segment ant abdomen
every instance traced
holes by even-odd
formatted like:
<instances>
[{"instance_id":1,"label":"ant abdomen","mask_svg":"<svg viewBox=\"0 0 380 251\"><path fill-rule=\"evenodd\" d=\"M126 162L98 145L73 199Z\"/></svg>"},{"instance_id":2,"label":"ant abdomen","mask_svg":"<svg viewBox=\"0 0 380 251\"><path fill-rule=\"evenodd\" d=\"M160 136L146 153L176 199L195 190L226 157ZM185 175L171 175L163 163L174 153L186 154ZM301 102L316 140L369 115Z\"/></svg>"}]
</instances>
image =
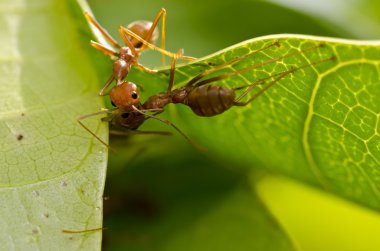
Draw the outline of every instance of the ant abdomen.
<instances>
[{"instance_id":1,"label":"ant abdomen","mask_svg":"<svg viewBox=\"0 0 380 251\"><path fill-rule=\"evenodd\" d=\"M142 38L146 38L153 24L152 22L143 20L139 20L141 21L137 21L133 22L127 26L127 30L128 29ZM157 28L155 28L150 38L147 42L154 44L158 38L159 34L159 32ZM129 39L135 48L139 48L143 45L142 42L141 42L134 38L130 36L128 36Z\"/></svg>"},{"instance_id":2,"label":"ant abdomen","mask_svg":"<svg viewBox=\"0 0 380 251\"><path fill-rule=\"evenodd\" d=\"M204 85L195 88L189 93L184 103L188 105L192 109L194 113L200 116L209 117L214 116L220 114L224 112L234 105L235 101L235 91L227 87L220 85Z\"/></svg>"},{"instance_id":3,"label":"ant abdomen","mask_svg":"<svg viewBox=\"0 0 380 251\"><path fill-rule=\"evenodd\" d=\"M159 93L159 94L149 97L147 101L143 104L143 108L148 110L153 109L161 109L168 104L172 102L172 96L167 93Z\"/></svg>"}]
</instances>

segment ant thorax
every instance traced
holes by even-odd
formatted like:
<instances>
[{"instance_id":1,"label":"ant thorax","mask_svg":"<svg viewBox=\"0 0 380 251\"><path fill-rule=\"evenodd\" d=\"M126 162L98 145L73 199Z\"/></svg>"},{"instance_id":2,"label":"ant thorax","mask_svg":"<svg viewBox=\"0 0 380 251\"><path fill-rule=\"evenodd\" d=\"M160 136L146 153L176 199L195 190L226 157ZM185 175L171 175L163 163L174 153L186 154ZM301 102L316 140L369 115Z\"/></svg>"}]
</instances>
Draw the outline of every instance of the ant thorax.
<instances>
[{"instance_id":1,"label":"ant thorax","mask_svg":"<svg viewBox=\"0 0 380 251\"><path fill-rule=\"evenodd\" d=\"M143 108L146 109L161 109L168 104L171 103L171 93L159 93L159 94L149 97L143 105Z\"/></svg>"},{"instance_id":2,"label":"ant thorax","mask_svg":"<svg viewBox=\"0 0 380 251\"><path fill-rule=\"evenodd\" d=\"M122 59L123 59L128 62L134 61L136 56L134 55L133 54L130 48L126 46L125 46L121 48L119 52L119 58Z\"/></svg>"},{"instance_id":3,"label":"ant thorax","mask_svg":"<svg viewBox=\"0 0 380 251\"><path fill-rule=\"evenodd\" d=\"M131 50L127 47L122 47L120 50L119 55L119 59L114 62L113 65L113 75L116 80L117 80L117 84L120 84L123 79L127 76L132 65L133 64L137 61L137 57L132 54Z\"/></svg>"},{"instance_id":4,"label":"ant thorax","mask_svg":"<svg viewBox=\"0 0 380 251\"><path fill-rule=\"evenodd\" d=\"M190 91L191 93L191 87L181 87L179 88L169 92L163 92L153 96L149 97L147 101L143 104L143 108L146 109L155 109L159 108L160 109L164 108L167 104L172 103L180 103L187 104L187 98Z\"/></svg>"}]
</instances>

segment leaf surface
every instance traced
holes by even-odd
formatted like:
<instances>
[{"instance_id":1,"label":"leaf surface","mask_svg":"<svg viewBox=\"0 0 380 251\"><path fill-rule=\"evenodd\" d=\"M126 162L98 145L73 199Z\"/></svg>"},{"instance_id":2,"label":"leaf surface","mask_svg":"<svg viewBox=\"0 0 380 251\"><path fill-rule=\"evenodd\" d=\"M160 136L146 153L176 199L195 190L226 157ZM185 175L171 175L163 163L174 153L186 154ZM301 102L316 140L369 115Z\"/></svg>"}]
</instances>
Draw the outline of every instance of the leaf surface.
<instances>
[{"instance_id":1,"label":"leaf surface","mask_svg":"<svg viewBox=\"0 0 380 251\"><path fill-rule=\"evenodd\" d=\"M189 108L172 105L167 109L168 118L198 142L208 147L210 154L214 154L245 163L249 166L262 166L321 187L342 196L376 209L380 208L379 192L380 144L379 127L380 101L380 92L379 69L380 55L378 42L364 42L292 35L279 35L259 38L247 41L185 66L176 69L176 86L183 86L193 77L203 71L242 55L246 55L276 42L280 42L280 47L272 46L222 70L209 75L205 79L244 69L253 65L261 66L252 70L212 83L233 88L251 84L259 79L280 74L291 69L302 68L283 78L253 102L244 107L234 107L221 115L205 118L197 116L191 112ZM166 77L156 78L147 75L149 86L165 86ZM247 100L260 90L260 86L255 88L242 100ZM144 77L139 73L135 76L135 81L146 86L142 81Z\"/></svg>"},{"instance_id":2,"label":"leaf surface","mask_svg":"<svg viewBox=\"0 0 380 251\"><path fill-rule=\"evenodd\" d=\"M75 120L78 116L98 110L101 105L100 99L96 98L96 89L94 85L99 81L82 42L82 35L77 31L84 26L68 12L74 2L50 1L3 1L0 5L0 44L1 75L0 136L0 230L0 242L3 250L96 250L100 248L101 238L101 231L89 234L65 234L62 230L71 230L78 231L102 226L102 199L106 162L106 149L92 138ZM89 127L103 137L107 136L104 124L95 120L88 123Z\"/></svg>"}]
</instances>

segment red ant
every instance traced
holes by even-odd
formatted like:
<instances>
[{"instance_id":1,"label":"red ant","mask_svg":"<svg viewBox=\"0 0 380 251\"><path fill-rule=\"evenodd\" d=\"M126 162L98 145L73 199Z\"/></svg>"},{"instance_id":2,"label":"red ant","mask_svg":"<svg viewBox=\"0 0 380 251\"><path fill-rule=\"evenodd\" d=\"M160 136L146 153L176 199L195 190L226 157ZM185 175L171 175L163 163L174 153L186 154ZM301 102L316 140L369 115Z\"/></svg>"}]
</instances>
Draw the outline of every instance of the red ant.
<instances>
[{"instance_id":1,"label":"red ant","mask_svg":"<svg viewBox=\"0 0 380 251\"><path fill-rule=\"evenodd\" d=\"M87 12L84 12L84 15L90 24L92 24L115 49L111 49L106 46L94 41L89 42L93 47L107 55L112 59L116 58L117 59L113 64L113 71L110 78L107 81L99 93L99 95L104 96L106 95L105 90L115 79L118 85L123 81L128 74L131 67L133 65L149 73L153 73L158 72L141 65L138 61L139 54L148 47L153 50L159 51L162 55L162 61L165 66L165 55L173 58L177 56L176 54L169 52L165 50L166 20L166 11L163 7L156 16L153 22L147 21L137 21L130 24L126 28L119 26L118 30L126 46L120 46L116 40ZM161 49L152 44L158 39L158 31L156 27L161 17L162 17L162 32ZM192 60L196 58L181 55L180 58L186 60ZM127 29L130 33L125 33ZM141 42L142 38L144 38L144 42Z\"/></svg>"},{"instance_id":2,"label":"red ant","mask_svg":"<svg viewBox=\"0 0 380 251\"><path fill-rule=\"evenodd\" d=\"M231 88L211 83L237 75L284 59L295 55L304 53L325 46L321 44L304 49L282 56L276 57L243 69L202 80L205 77L216 71L232 65L248 57L273 47L280 47L280 42L276 41L260 49L247 54L243 55L204 71L193 78L183 86L173 90L176 60L182 54L179 52L177 57L173 57L171 65L169 83L167 91L152 96L142 105L139 99L140 95L136 85L130 82L125 81L113 87L110 92L111 103L116 107L111 109L105 109L99 112L82 116L77 120L82 126L101 142L106 146L108 145L82 124L81 120L93 116L107 113L109 117L103 118L112 124L125 129L134 130L138 129L148 118L153 118L173 127L191 143L195 145L181 130L169 121L155 116L163 112L166 105L171 103L175 104L180 103L189 106L196 115L208 117L213 116L223 113L233 106L245 106L254 100L276 83L287 76L299 70L325 62L335 60L335 56L323 59L281 72L273 74L267 77L256 80L254 83L235 88ZM255 87L266 83L266 86L252 96L246 101L240 101ZM246 90L236 98L236 91L244 89ZM150 115L149 112L155 112Z\"/></svg>"}]
</instances>

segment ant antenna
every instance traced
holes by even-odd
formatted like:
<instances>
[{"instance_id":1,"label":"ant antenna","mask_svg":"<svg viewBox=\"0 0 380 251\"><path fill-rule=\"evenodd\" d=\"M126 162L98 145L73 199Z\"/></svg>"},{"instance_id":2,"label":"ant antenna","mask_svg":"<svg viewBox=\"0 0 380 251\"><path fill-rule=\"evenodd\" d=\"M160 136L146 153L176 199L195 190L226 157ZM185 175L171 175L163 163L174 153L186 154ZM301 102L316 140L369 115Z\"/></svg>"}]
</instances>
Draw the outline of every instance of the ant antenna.
<instances>
[{"instance_id":1,"label":"ant antenna","mask_svg":"<svg viewBox=\"0 0 380 251\"><path fill-rule=\"evenodd\" d=\"M100 138L86 126L82 123L82 120L87 118L99 115L106 114L110 114L119 109L117 108L114 108L110 109L104 109L98 112L88 114L84 115L81 116L77 118L77 122L88 132L93 136L100 142L108 148L112 150L112 148L105 142Z\"/></svg>"}]
</instances>

